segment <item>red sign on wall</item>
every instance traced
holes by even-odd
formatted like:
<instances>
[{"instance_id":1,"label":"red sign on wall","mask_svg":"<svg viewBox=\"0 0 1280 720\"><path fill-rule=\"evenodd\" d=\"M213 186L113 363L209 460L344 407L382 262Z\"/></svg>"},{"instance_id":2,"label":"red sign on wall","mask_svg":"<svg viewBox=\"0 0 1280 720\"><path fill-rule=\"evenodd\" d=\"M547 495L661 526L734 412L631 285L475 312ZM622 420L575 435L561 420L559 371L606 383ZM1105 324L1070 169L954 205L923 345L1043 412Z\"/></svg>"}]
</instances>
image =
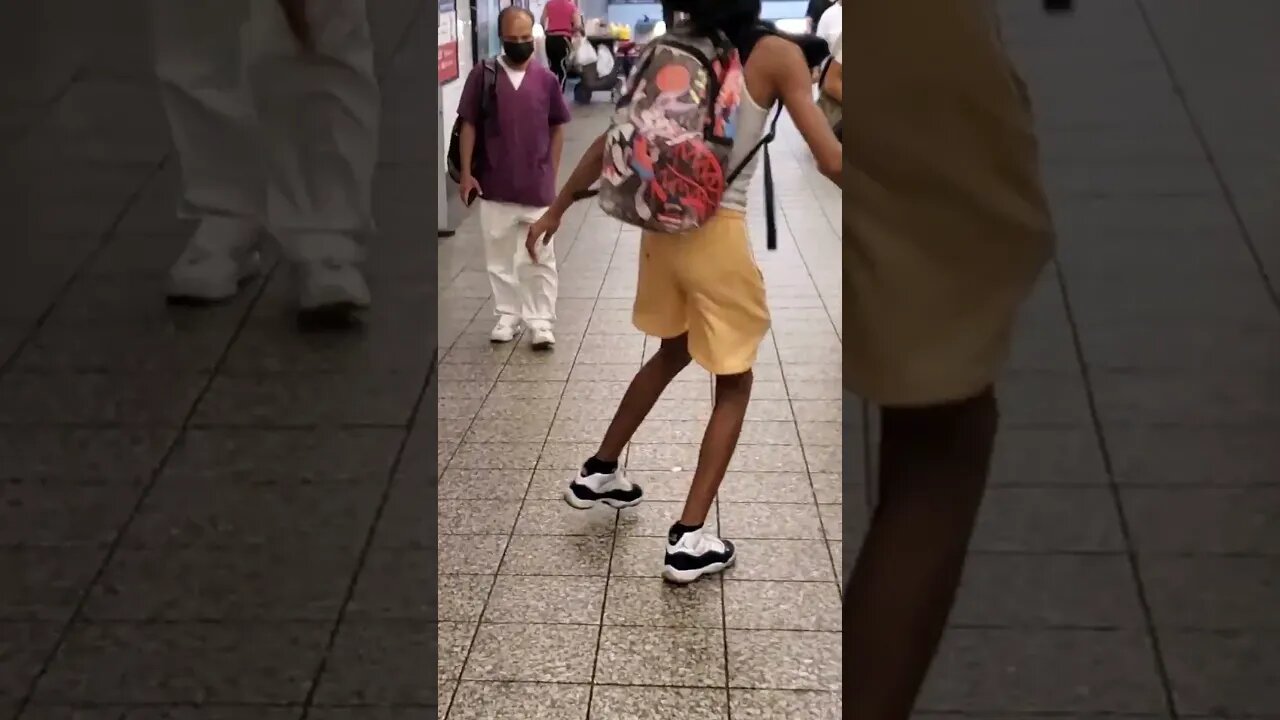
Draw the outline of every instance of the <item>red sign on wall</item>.
<instances>
[{"instance_id":1,"label":"red sign on wall","mask_svg":"<svg viewBox=\"0 0 1280 720\"><path fill-rule=\"evenodd\" d=\"M455 0L439 0L438 51L438 72L439 84L443 85L458 79L460 70L459 66L457 28L457 13Z\"/></svg>"}]
</instances>

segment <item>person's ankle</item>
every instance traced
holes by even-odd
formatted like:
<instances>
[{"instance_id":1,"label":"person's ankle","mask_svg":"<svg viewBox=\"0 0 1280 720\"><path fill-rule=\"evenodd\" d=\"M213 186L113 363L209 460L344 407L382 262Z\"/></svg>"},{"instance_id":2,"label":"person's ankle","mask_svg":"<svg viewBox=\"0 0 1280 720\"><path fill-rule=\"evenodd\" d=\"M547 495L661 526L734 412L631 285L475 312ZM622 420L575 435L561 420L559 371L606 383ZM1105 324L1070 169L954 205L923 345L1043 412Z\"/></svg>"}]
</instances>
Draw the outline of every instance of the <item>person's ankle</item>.
<instances>
[{"instance_id":1,"label":"person's ankle","mask_svg":"<svg viewBox=\"0 0 1280 720\"><path fill-rule=\"evenodd\" d=\"M686 534L703 529L704 523L690 524L679 521L672 525L669 531L668 536L670 542L675 543Z\"/></svg>"},{"instance_id":2,"label":"person's ankle","mask_svg":"<svg viewBox=\"0 0 1280 720\"><path fill-rule=\"evenodd\" d=\"M619 464L617 460L608 461L600 459L596 456L592 456L583 464L583 475L602 474L612 474L616 472Z\"/></svg>"}]
</instances>

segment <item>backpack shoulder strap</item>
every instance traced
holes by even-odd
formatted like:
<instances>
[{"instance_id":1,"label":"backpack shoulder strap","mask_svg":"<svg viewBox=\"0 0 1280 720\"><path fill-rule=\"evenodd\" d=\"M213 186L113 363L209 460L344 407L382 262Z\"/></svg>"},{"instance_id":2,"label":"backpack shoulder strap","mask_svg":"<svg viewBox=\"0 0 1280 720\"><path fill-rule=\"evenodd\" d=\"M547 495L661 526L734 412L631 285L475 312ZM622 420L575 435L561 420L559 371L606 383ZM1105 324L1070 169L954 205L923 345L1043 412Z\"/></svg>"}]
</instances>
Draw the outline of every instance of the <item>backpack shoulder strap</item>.
<instances>
[{"instance_id":1,"label":"backpack shoulder strap","mask_svg":"<svg viewBox=\"0 0 1280 720\"><path fill-rule=\"evenodd\" d=\"M497 75L498 71L496 59L485 59L478 67L478 71L482 73L481 82L480 113L483 118L488 118L497 104ZM498 132L496 126L493 132Z\"/></svg>"},{"instance_id":2,"label":"backpack shoulder strap","mask_svg":"<svg viewBox=\"0 0 1280 720\"><path fill-rule=\"evenodd\" d=\"M828 58L823 61L817 83L818 88L820 89L825 85L825 81L834 58L833 56L828 56Z\"/></svg>"},{"instance_id":3,"label":"backpack shoulder strap","mask_svg":"<svg viewBox=\"0 0 1280 720\"><path fill-rule=\"evenodd\" d=\"M743 170L759 152L775 139L777 126L783 107L779 101L774 111L773 116L769 123L767 131L744 157L742 161L730 172L725 181L726 187L734 182Z\"/></svg>"}]
</instances>

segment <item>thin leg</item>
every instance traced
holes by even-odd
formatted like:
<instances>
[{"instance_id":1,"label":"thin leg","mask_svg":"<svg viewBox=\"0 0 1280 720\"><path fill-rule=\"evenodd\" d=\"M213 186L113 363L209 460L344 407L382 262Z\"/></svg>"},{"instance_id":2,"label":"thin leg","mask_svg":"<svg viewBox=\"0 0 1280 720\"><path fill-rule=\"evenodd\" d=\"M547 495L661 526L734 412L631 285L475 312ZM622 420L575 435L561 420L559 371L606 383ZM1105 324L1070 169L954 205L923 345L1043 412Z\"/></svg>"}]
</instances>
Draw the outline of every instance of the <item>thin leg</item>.
<instances>
[{"instance_id":1,"label":"thin leg","mask_svg":"<svg viewBox=\"0 0 1280 720\"><path fill-rule=\"evenodd\" d=\"M687 335L681 335L675 338L663 340L657 353L644 365L631 382L618 408L595 457L606 462L616 462L629 441L668 385L691 361L687 343Z\"/></svg>"},{"instance_id":2,"label":"thin leg","mask_svg":"<svg viewBox=\"0 0 1280 720\"><path fill-rule=\"evenodd\" d=\"M974 398L949 405L929 408L883 410L879 480L881 493L865 542L850 579L844 610L844 623L852 650L844 704L851 717L869 720L908 720L939 644L954 601L985 486L998 424L998 411L994 393L989 390Z\"/></svg>"},{"instance_id":3,"label":"thin leg","mask_svg":"<svg viewBox=\"0 0 1280 720\"><path fill-rule=\"evenodd\" d=\"M680 521L683 526L694 527L703 525L726 472L739 438L750 397L754 374L749 370L740 374L716 377L714 407L702 441L698 462Z\"/></svg>"}]
</instances>

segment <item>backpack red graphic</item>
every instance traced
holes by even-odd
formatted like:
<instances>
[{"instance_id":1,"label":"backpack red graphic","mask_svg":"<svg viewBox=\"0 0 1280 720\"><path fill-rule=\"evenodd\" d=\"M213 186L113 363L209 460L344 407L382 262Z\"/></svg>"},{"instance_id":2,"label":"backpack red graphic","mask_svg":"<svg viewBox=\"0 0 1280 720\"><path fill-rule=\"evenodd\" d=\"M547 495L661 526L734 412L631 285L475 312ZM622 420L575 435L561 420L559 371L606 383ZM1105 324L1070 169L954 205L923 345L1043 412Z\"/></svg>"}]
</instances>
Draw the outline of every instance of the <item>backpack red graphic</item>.
<instances>
[{"instance_id":1,"label":"backpack red graphic","mask_svg":"<svg viewBox=\"0 0 1280 720\"><path fill-rule=\"evenodd\" d=\"M742 90L742 68L737 51L722 34L707 36L677 31L654 40L643 53L620 99L605 140L600 203L606 213L629 224L654 232L679 233L698 228L716 213L724 193L737 174L727 168L735 139L735 123Z\"/></svg>"}]
</instances>

